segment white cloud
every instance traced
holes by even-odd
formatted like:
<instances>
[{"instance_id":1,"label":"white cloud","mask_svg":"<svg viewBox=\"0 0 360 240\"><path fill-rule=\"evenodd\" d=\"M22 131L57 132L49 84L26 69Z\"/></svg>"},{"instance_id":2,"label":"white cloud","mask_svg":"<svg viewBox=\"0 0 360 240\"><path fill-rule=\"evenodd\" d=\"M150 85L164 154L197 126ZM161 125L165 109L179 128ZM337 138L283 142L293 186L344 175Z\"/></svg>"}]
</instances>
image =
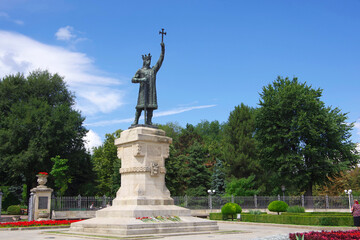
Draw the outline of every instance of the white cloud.
<instances>
[{"instance_id":1,"label":"white cloud","mask_svg":"<svg viewBox=\"0 0 360 240\"><path fill-rule=\"evenodd\" d=\"M7 21L13 22L14 23L18 25L23 25L24 23L23 21L16 19L12 19L8 14L4 12L0 12L0 18L2 18L6 20Z\"/></svg>"},{"instance_id":2,"label":"white cloud","mask_svg":"<svg viewBox=\"0 0 360 240\"><path fill-rule=\"evenodd\" d=\"M359 119L354 123L354 127L357 131L357 134L360 135L360 119Z\"/></svg>"},{"instance_id":3,"label":"white cloud","mask_svg":"<svg viewBox=\"0 0 360 240\"><path fill-rule=\"evenodd\" d=\"M68 50L61 47L44 44L23 35L16 33L4 31L0 31L0 77L19 72L26 74L37 69L47 70L51 73L59 73L69 85L70 89L76 93L77 108L85 114L95 114L99 112L108 113L119 107L123 104L123 100L124 92L114 88L121 83L118 79L104 76L94 65L93 60L83 53Z\"/></svg>"},{"instance_id":4,"label":"white cloud","mask_svg":"<svg viewBox=\"0 0 360 240\"><path fill-rule=\"evenodd\" d=\"M154 113L154 117L159 117L173 115L189 111L197 109L201 109L214 107L217 105L205 105L201 106L196 106L184 108L178 108L166 111ZM110 120L106 121L102 121L91 123L83 124L86 126L104 126L122 123L126 123L134 121L134 118L126 118L128 119Z\"/></svg>"},{"instance_id":5,"label":"white cloud","mask_svg":"<svg viewBox=\"0 0 360 240\"><path fill-rule=\"evenodd\" d=\"M74 31L73 27L69 26L67 26L65 27L59 28L55 35L58 41L59 40L68 41L74 38L76 38L76 35L72 32Z\"/></svg>"},{"instance_id":6,"label":"white cloud","mask_svg":"<svg viewBox=\"0 0 360 240\"><path fill-rule=\"evenodd\" d=\"M100 146L102 145L102 141L99 135L92 130L89 130L89 131L86 135L83 140L84 140L85 144L85 148L92 154L93 152L93 148L96 147Z\"/></svg>"}]
</instances>

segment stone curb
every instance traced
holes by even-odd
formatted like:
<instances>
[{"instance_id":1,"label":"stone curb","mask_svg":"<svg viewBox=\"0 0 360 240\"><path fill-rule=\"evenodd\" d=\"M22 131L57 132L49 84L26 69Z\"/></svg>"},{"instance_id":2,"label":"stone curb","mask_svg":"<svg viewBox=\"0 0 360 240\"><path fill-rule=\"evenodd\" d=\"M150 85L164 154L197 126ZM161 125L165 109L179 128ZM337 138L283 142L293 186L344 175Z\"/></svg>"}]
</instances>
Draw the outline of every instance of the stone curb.
<instances>
[{"instance_id":1,"label":"stone curb","mask_svg":"<svg viewBox=\"0 0 360 240\"><path fill-rule=\"evenodd\" d=\"M26 227L10 228L0 228L0 231L18 231L35 230L52 229L70 228L70 226L44 226L40 227Z\"/></svg>"}]
</instances>

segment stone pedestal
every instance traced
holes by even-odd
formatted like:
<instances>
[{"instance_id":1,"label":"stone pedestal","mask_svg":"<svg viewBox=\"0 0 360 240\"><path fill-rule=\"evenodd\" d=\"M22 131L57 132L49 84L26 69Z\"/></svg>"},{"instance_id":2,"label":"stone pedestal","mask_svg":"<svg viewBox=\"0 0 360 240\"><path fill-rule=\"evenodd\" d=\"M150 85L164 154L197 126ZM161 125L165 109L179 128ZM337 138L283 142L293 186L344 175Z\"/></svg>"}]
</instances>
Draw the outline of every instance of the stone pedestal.
<instances>
[{"instance_id":1,"label":"stone pedestal","mask_svg":"<svg viewBox=\"0 0 360 240\"><path fill-rule=\"evenodd\" d=\"M35 197L34 206L34 220L49 220L50 216L51 199L51 195L53 191L53 189L49 188L44 184L46 184L48 175L44 175L40 174L35 176L39 177L37 181L39 185L35 188L31 189L30 192L34 193L34 199Z\"/></svg>"},{"instance_id":2,"label":"stone pedestal","mask_svg":"<svg viewBox=\"0 0 360 240\"><path fill-rule=\"evenodd\" d=\"M216 222L210 221L203 219L192 217L189 209L179 207L174 205L170 193L165 184L165 160L169 154L169 145L173 139L166 137L163 130L145 127L137 127L122 132L120 138L115 140L115 144L118 149L118 156L121 160L122 166L120 170L121 176L121 186L117 193L116 197L113 201L113 206L97 211L95 218L71 224L70 232L78 232L104 234L129 235L137 235L182 232L213 231L218 229ZM145 222L140 219L147 217L153 219Z\"/></svg>"}]
</instances>

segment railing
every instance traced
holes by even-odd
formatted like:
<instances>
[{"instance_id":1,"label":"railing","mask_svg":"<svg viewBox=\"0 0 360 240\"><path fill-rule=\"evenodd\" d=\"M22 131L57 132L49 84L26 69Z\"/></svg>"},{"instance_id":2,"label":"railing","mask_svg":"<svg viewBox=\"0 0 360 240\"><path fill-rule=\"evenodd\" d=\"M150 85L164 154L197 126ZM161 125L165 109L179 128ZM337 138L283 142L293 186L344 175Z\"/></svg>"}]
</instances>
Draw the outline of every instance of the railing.
<instances>
[{"instance_id":1,"label":"railing","mask_svg":"<svg viewBox=\"0 0 360 240\"><path fill-rule=\"evenodd\" d=\"M52 197L51 206L52 210L61 211L71 211L78 210L76 211L87 210L98 210L107 206L111 204L114 197L106 197L108 196L96 197L90 196L90 197L78 195L79 196L73 197L74 196L67 197L69 196L59 197Z\"/></svg>"},{"instance_id":2,"label":"railing","mask_svg":"<svg viewBox=\"0 0 360 240\"><path fill-rule=\"evenodd\" d=\"M220 209L225 204L229 202L234 202L239 204L244 209L266 209L270 202L276 200L283 200L290 206L301 206L307 209L319 210L322 209L349 209L349 200L348 196L280 196L235 196L219 196L213 195L211 196L178 196L172 197L175 205L191 209ZM79 195L75 197L52 197L52 210L61 211L98 210L107 206L112 205L112 201L115 197L109 197L105 196L99 197L84 197Z\"/></svg>"}]
</instances>

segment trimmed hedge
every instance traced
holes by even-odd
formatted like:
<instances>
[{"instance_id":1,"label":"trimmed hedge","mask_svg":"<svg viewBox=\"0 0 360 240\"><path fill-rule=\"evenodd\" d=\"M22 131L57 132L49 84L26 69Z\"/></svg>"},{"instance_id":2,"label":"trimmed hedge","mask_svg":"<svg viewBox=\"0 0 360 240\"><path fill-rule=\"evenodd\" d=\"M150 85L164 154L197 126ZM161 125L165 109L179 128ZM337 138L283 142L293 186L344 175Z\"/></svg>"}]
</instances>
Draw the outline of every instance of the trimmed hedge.
<instances>
[{"instance_id":1,"label":"trimmed hedge","mask_svg":"<svg viewBox=\"0 0 360 240\"><path fill-rule=\"evenodd\" d=\"M279 215L279 212L286 212L288 208L289 207L287 203L283 201L281 201L275 200L277 201L272 201L268 206L268 210L272 212L277 212Z\"/></svg>"},{"instance_id":2,"label":"trimmed hedge","mask_svg":"<svg viewBox=\"0 0 360 240\"><path fill-rule=\"evenodd\" d=\"M353 226L353 216L333 216L335 215L329 216L316 216L308 214L300 213L302 214L286 214L282 213L282 215L278 215L264 214L257 215L245 213L241 214L241 221L248 222L274 223L281 224L309 225L335 226ZM210 213L210 219L213 220L224 220L224 219L221 213Z\"/></svg>"},{"instance_id":3,"label":"trimmed hedge","mask_svg":"<svg viewBox=\"0 0 360 240\"><path fill-rule=\"evenodd\" d=\"M20 205L12 205L7 208L7 213L10 215L20 215L21 211L21 209Z\"/></svg>"}]
</instances>

